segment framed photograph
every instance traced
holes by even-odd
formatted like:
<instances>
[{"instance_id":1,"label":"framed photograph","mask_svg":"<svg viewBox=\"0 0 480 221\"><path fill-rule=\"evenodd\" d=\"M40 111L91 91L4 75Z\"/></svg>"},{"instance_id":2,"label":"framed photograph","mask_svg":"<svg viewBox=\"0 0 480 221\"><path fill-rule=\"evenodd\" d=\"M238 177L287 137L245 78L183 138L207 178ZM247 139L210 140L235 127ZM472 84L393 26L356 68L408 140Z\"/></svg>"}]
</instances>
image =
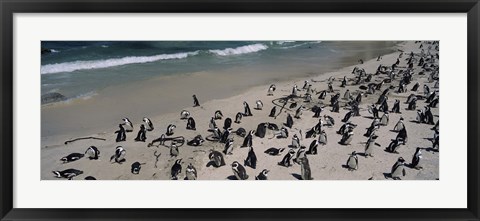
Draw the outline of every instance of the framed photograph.
<instances>
[{"instance_id":1,"label":"framed photograph","mask_svg":"<svg viewBox=\"0 0 480 221\"><path fill-rule=\"evenodd\" d=\"M404 219L413 220L434 219L479 220L477 111L479 60L478 1L422 1L408 2L386 1L295 2L285 1L232 2L192 1L151 1L138 3L131 1L54 2L40 1L2 1L1 82L2 87L1 144L1 220L104 219L126 220L147 219L221 219L250 220L279 219Z\"/></svg>"}]
</instances>

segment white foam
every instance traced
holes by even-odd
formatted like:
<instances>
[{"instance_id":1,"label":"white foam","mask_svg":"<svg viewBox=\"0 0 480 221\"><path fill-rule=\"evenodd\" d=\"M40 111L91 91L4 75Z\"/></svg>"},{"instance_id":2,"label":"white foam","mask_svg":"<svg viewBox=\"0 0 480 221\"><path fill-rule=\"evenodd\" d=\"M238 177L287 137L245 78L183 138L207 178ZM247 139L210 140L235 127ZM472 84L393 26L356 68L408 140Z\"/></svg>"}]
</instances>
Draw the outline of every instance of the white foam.
<instances>
[{"instance_id":1,"label":"white foam","mask_svg":"<svg viewBox=\"0 0 480 221\"><path fill-rule=\"evenodd\" d=\"M198 50L194 52L188 52L172 54L163 54L151 56L132 56L120 58L107 59L103 60L77 61L61 63L51 64L41 66L41 74L48 74L66 72L71 72L79 70L94 69L105 68L124 65L131 64L135 64L153 62L161 60L179 59L183 59L189 56L193 56L198 54Z\"/></svg>"},{"instance_id":2,"label":"white foam","mask_svg":"<svg viewBox=\"0 0 480 221\"><path fill-rule=\"evenodd\" d=\"M268 49L268 46L258 43L256 44L248 45L235 48L228 48L221 50L209 50L209 52L213 53L220 56L239 55L241 54L252 53Z\"/></svg>"}]
</instances>

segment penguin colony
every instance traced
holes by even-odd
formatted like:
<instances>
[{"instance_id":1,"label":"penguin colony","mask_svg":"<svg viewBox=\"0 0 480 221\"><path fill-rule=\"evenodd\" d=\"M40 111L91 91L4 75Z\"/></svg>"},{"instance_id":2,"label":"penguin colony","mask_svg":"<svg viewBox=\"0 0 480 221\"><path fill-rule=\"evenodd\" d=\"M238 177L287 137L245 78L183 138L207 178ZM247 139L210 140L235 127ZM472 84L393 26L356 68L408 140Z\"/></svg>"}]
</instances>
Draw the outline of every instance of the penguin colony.
<instances>
[{"instance_id":1,"label":"penguin colony","mask_svg":"<svg viewBox=\"0 0 480 221\"><path fill-rule=\"evenodd\" d=\"M104 147L101 154L97 146L87 145L84 150L71 153L61 158L57 168L64 168L52 171L54 177L68 179L79 179L94 180L103 178L91 176L90 172L68 167L77 161L90 160L92 165L101 160L109 161L115 168L126 163L125 172L131 174L129 180L142 173L142 168L158 166L153 156L151 160L138 159L128 154L129 146L123 144L127 139L143 144L153 151L158 163L171 180L202 180L202 173L213 173L217 170L229 168L231 174L222 179L241 180L263 180L276 179L272 171L276 167L291 175L291 179L315 180L315 172L311 166L323 162L314 156L321 155L330 143L337 143L350 152L335 165L328 165L329 171L343 170L353 173L362 169L362 164L366 161L374 161L377 154L395 155L396 160L377 164L384 169L383 176L365 177L365 179L387 179L398 180L404 178L409 172L416 173L426 168L423 153L439 154L439 116L431 111L439 108L439 69L438 42L415 42L422 47L417 52L401 52L394 64L379 64L375 73L368 73L360 67L355 67L351 73L346 73L343 78L320 81L305 81L302 89L294 84L291 91L279 91L273 83L266 91L272 103L260 100L248 100L238 104L238 109L231 113L222 112L221 107L211 114L211 119L198 119L187 109L180 111L181 123L163 122L164 128L153 126L159 124L146 117L132 121L126 117L117 122L118 129L112 133L111 138L117 145L107 152ZM418 138L431 140L431 146L416 146L416 141L409 138L409 129L413 126L421 126L431 131L432 137ZM242 127L248 119L253 119L257 114L272 120L264 122L255 122L256 126L246 128ZM284 145L271 147L267 144L270 139L280 139ZM198 151L198 160L181 154L186 151ZM202 104L194 94L192 109L200 109ZM416 117L407 120L403 117L402 112L417 112ZM309 122L310 128L296 128L296 122ZM278 159L275 163L267 165L261 162L268 157ZM377 143L377 138L387 136L391 138L389 143ZM357 127L358 121L370 121L368 128ZM194 132L195 136L189 137L182 135L184 129ZM156 154L160 148L167 148L169 154L161 155ZM196 128L201 125L208 130L201 131ZM393 117L400 120L395 122L389 121ZM156 179L156 174L152 174L152 179ZM250 109L249 102L255 107Z\"/></svg>"}]
</instances>

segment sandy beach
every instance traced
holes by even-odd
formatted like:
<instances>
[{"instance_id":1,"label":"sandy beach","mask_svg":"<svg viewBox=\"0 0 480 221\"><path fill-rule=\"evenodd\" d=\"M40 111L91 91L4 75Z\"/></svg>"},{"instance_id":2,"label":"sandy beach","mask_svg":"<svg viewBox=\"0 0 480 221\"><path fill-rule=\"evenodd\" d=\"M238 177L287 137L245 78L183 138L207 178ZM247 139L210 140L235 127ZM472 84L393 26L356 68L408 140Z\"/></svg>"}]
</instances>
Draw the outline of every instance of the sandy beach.
<instances>
[{"instance_id":1,"label":"sandy beach","mask_svg":"<svg viewBox=\"0 0 480 221\"><path fill-rule=\"evenodd\" d=\"M226 165L221 167L207 166L211 149L223 152L226 144L207 140L200 146L190 146L186 143L199 134L204 138L211 137L209 122L216 110L221 110L223 117L215 122L223 132L224 119L231 118L233 122L237 113L244 112L243 102L248 102L253 116L243 117L240 124L232 123L231 127L233 131L243 128L247 131L256 130L259 123L272 123L281 128L286 121L287 113L293 116L300 105L307 107L299 119L295 118L292 128L288 128L289 136L283 139L274 138L276 131L268 130L264 138L254 136L252 145L258 161L255 169L245 166L248 180L253 180L264 169L269 170L268 180L296 180L301 178L301 166L294 162L290 168L278 165L290 148L293 134L300 138L300 144L308 149L311 142L319 137L306 138L306 132L319 123L311 109L315 105L324 107L321 116L327 115L335 119L333 127L321 126L327 135L328 141L326 145L319 145L317 155L307 155L313 180L392 180L388 175L399 157L405 158L405 164L410 164L417 148L423 148L421 162L423 169L419 170L405 166L406 174L401 180L439 180L439 151L431 151L434 125L417 122L417 111L427 106L426 99L418 99L416 110L408 110L406 101L410 94L423 95L423 86L427 85L431 91L438 91L434 81L429 80L430 73L417 64L423 49L426 54L430 44L410 41L398 44L396 52L382 55L380 61L375 58L326 73L305 74L305 70L300 70L294 79L286 79L278 72L280 81L268 80L258 73L250 73L248 69L231 69L232 74L242 71L250 74L248 78L224 74L219 71L195 73L183 78L166 76L130 84L119 91L119 87L108 88L94 99L77 100L74 104L55 104L42 106L42 124L52 122L57 118L70 120L79 128L77 132L59 133L52 131L42 131L41 146L41 180L58 180L51 171L74 168L84 172L73 180L81 180L90 175L99 180L171 180L171 168L177 159L182 159L182 170L178 179L184 180L186 166L191 164L196 168L198 180L218 180L235 179L231 165L235 160L243 164L249 152L249 147L241 147L244 138L235 134L230 137L234 140L232 155L223 155ZM376 103L383 91L391 86L388 96L389 124L378 129L376 143L373 147L373 157L363 157L368 137L363 136L374 120L367 107ZM413 81L406 86L407 92L397 93L401 75L387 82L373 94L369 94L359 86L374 83L378 84L390 77L386 74L375 75L380 64L389 67L399 59L396 72L406 70L410 52L414 52ZM338 144L342 137L337 131L343 124L342 120L349 109L344 95L347 89L354 99L360 91L364 93L360 106L360 116L351 117L350 122L356 125L353 137L349 145ZM186 141L179 148L179 155L175 157L170 156L170 147L166 145L147 145L162 135L170 124L177 125L174 134L166 137L184 137ZM399 132L392 131L402 117L408 136L408 143L400 146L397 154L384 151ZM128 103L125 109L136 110L136 116L123 116L107 125L101 120L113 112L122 113L116 100L109 99L120 94ZM182 93L179 85L207 85L206 81L219 87L212 90L203 90L199 97L200 107L193 107L192 94ZM83 153L91 146L96 146L100 152L99 160L91 160L86 157L65 164L59 159L72 153ZM116 131L123 117L127 117L133 122L134 130L126 134L126 141L116 143ZM91 111L92 107L98 110L98 125L93 129L75 117L79 113ZM150 118L155 130L146 132L146 142L134 141L144 116ZM299 103L296 108L277 106L279 99L290 95L295 84L300 97L289 101ZM356 77L351 71L356 67L373 76L369 83L355 84ZM125 161L121 164L109 161L117 146L122 146L126 151ZM187 110L196 121L196 130L186 130L187 120L179 118L182 110ZM345 165L352 151L358 152L358 169L350 172ZM338 113L331 111L330 98L338 92L340 96ZM313 91L311 102L305 102L304 96L307 90L303 89L304 81L308 81ZM286 149L277 156L267 155L264 151L272 147ZM333 92L328 92L325 99L318 98L320 92L328 89L328 79L332 79ZM144 163L138 175L131 173L131 165L135 162ZM242 81L247 87L230 87L225 81ZM439 118L439 105L431 108L435 124ZM81 137L94 137L106 140L85 139L66 144L63 142ZM400 113L391 113L396 99L400 100ZM168 99L184 105L181 109L168 106ZM159 103L147 102L141 97L153 97L158 96ZM272 96L268 96L267 91L272 83L277 86ZM263 102L262 110L255 109L257 99ZM270 111L276 105L275 117L269 117ZM417 91L410 91L416 82L420 85ZM220 97L222 99L202 100L202 97ZM340 86L344 77L348 80L345 87ZM291 73L297 69L293 67L283 71ZM429 51L434 55L439 52L432 47ZM216 91L230 91L219 96ZM433 63L438 66L438 58Z\"/></svg>"}]
</instances>

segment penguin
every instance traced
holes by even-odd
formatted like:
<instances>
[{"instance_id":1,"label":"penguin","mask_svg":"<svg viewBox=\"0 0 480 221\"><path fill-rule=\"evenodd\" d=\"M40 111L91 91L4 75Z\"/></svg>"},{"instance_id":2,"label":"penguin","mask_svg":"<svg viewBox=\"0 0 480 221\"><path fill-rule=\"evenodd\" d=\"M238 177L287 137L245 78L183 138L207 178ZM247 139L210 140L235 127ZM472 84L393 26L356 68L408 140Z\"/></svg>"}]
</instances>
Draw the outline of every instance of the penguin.
<instances>
[{"instance_id":1,"label":"penguin","mask_svg":"<svg viewBox=\"0 0 480 221\"><path fill-rule=\"evenodd\" d=\"M197 172L196 168L191 164L193 163L189 163L189 164L186 168L185 175L186 173L186 180L197 180Z\"/></svg>"},{"instance_id":2,"label":"penguin","mask_svg":"<svg viewBox=\"0 0 480 221\"><path fill-rule=\"evenodd\" d=\"M138 133L136 139L135 137L135 141L138 141L145 142L146 138L146 129L144 125L142 124L140 127L140 129Z\"/></svg>"},{"instance_id":3,"label":"penguin","mask_svg":"<svg viewBox=\"0 0 480 221\"><path fill-rule=\"evenodd\" d=\"M297 92L298 90L297 85L294 85L292 89L292 91L291 95L295 97L297 96Z\"/></svg>"},{"instance_id":4,"label":"penguin","mask_svg":"<svg viewBox=\"0 0 480 221\"><path fill-rule=\"evenodd\" d=\"M326 145L327 143L327 135L325 131L323 130L322 130L319 135L318 142L318 143L322 145Z\"/></svg>"},{"instance_id":5,"label":"penguin","mask_svg":"<svg viewBox=\"0 0 480 221\"><path fill-rule=\"evenodd\" d=\"M424 95L425 97L429 95L430 93L430 87L429 89L428 85L425 84L424 87Z\"/></svg>"},{"instance_id":6,"label":"penguin","mask_svg":"<svg viewBox=\"0 0 480 221\"><path fill-rule=\"evenodd\" d=\"M119 124L119 130L115 131L116 135L117 133L116 142L121 142L126 140L126 135L124 127L121 125L123 124Z\"/></svg>"},{"instance_id":7,"label":"penguin","mask_svg":"<svg viewBox=\"0 0 480 221\"><path fill-rule=\"evenodd\" d=\"M250 108L247 102L244 101L243 103L244 107L244 111L243 115L246 116L253 116L251 112Z\"/></svg>"},{"instance_id":8,"label":"penguin","mask_svg":"<svg viewBox=\"0 0 480 221\"><path fill-rule=\"evenodd\" d=\"M356 154L356 151L353 151L348 159L346 164L349 171L357 170L358 168L358 158Z\"/></svg>"},{"instance_id":9,"label":"penguin","mask_svg":"<svg viewBox=\"0 0 480 221\"><path fill-rule=\"evenodd\" d=\"M380 119L380 125L385 126L387 126L389 122L389 118L388 111L385 111L383 115Z\"/></svg>"},{"instance_id":10,"label":"penguin","mask_svg":"<svg viewBox=\"0 0 480 221\"><path fill-rule=\"evenodd\" d=\"M234 175L235 176L237 180L244 180L248 179L249 176L246 173L246 169L240 164L236 161L235 161L231 164Z\"/></svg>"},{"instance_id":11,"label":"penguin","mask_svg":"<svg viewBox=\"0 0 480 221\"><path fill-rule=\"evenodd\" d=\"M187 121L187 124L186 129L189 130L196 130L196 123L193 117L189 117Z\"/></svg>"},{"instance_id":12,"label":"penguin","mask_svg":"<svg viewBox=\"0 0 480 221\"><path fill-rule=\"evenodd\" d=\"M244 138L247 134L246 130L245 129L240 127L241 128L238 128L235 132L237 135Z\"/></svg>"},{"instance_id":13,"label":"penguin","mask_svg":"<svg viewBox=\"0 0 480 221\"><path fill-rule=\"evenodd\" d=\"M100 152L97 147L93 146L91 146L85 151L85 155L87 155L90 160L95 159L93 160L97 160L99 156Z\"/></svg>"},{"instance_id":14,"label":"penguin","mask_svg":"<svg viewBox=\"0 0 480 221\"><path fill-rule=\"evenodd\" d=\"M337 134L344 135L342 134L348 133L349 130L352 130L357 126L349 122L347 122L343 124L337 132Z\"/></svg>"},{"instance_id":15,"label":"penguin","mask_svg":"<svg viewBox=\"0 0 480 221\"><path fill-rule=\"evenodd\" d=\"M331 83L328 83L328 92L332 93L333 91L334 93L333 87Z\"/></svg>"},{"instance_id":16,"label":"penguin","mask_svg":"<svg viewBox=\"0 0 480 221\"><path fill-rule=\"evenodd\" d=\"M345 133L343 134L341 139L339 143L343 145L349 145L352 139L354 134L352 130L349 130L348 133Z\"/></svg>"},{"instance_id":17,"label":"penguin","mask_svg":"<svg viewBox=\"0 0 480 221\"><path fill-rule=\"evenodd\" d=\"M349 90L348 88L344 94L344 100L350 100L351 95Z\"/></svg>"},{"instance_id":18,"label":"penguin","mask_svg":"<svg viewBox=\"0 0 480 221\"><path fill-rule=\"evenodd\" d=\"M273 96L273 92L277 89L276 88L275 84L274 84L270 85L270 86L267 92L267 96Z\"/></svg>"},{"instance_id":19,"label":"penguin","mask_svg":"<svg viewBox=\"0 0 480 221\"><path fill-rule=\"evenodd\" d=\"M399 180L400 178L400 176L405 176L406 174L405 170L404 165L405 160L401 157L399 157L397 161L392 167L390 175L394 180Z\"/></svg>"},{"instance_id":20,"label":"penguin","mask_svg":"<svg viewBox=\"0 0 480 221\"><path fill-rule=\"evenodd\" d=\"M85 180L98 180L94 177L92 176L88 176L83 179Z\"/></svg>"},{"instance_id":21,"label":"penguin","mask_svg":"<svg viewBox=\"0 0 480 221\"><path fill-rule=\"evenodd\" d=\"M244 138L244 141L241 147L248 147L252 146L253 138L253 136L255 132L255 130L251 130L248 135Z\"/></svg>"},{"instance_id":22,"label":"penguin","mask_svg":"<svg viewBox=\"0 0 480 221\"><path fill-rule=\"evenodd\" d=\"M232 139L227 139L225 143L224 150L225 151L223 151L225 155L232 155L234 140Z\"/></svg>"},{"instance_id":23,"label":"penguin","mask_svg":"<svg viewBox=\"0 0 480 221\"><path fill-rule=\"evenodd\" d=\"M111 156L110 161L110 162L114 159L116 160L114 161L120 164L124 161L125 161L126 150L121 146L117 146L115 150L115 151L114 155Z\"/></svg>"},{"instance_id":24,"label":"penguin","mask_svg":"<svg viewBox=\"0 0 480 221\"><path fill-rule=\"evenodd\" d=\"M167 126L167 130L166 135L169 136L173 135L174 133L174 131L176 127L174 124L170 124Z\"/></svg>"},{"instance_id":25,"label":"penguin","mask_svg":"<svg viewBox=\"0 0 480 221\"><path fill-rule=\"evenodd\" d=\"M223 137L221 132L219 128L217 127L216 126L212 132L213 132L213 138L218 139L220 141L222 138Z\"/></svg>"},{"instance_id":26,"label":"penguin","mask_svg":"<svg viewBox=\"0 0 480 221\"><path fill-rule=\"evenodd\" d=\"M307 149L306 154L312 155L316 155L317 153L317 148L319 143L318 141L314 139L311 143L308 150Z\"/></svg>"},{"instance_id":27,"label":"penguin","mask_svg":"<svg viewBox=\"0 0 480 221\"><path fill-rule=\"evenodd\" d=\"M222 143L226 143L227 141L230 137L232 130L233 129L229 128L227 129L222 133L220 141Z\"/></svg>"},{"instance_id":28,"label":"penguin","mask_svg":"<svg viewBox=\"0 0 480 221\"><path fill-rule=\"evenodd\" d=\"M331 127L335 125L335 120L331 117L327 115L324 115L324 118L326 122L326 126Z\"/></svg>"},{"instance_id":29,"label":"penguin","mask_svg":"<svg viewBox=\"0 0 480 221\"><path fill-rule=\"evenodd\" d=\"M222 119L223 115L223 114L220 110L216 110L214 114L214 118L215 120L219 120Z\"/></svg>"},{"instance_id":30,"label":"penguin","mask_svg":"<svg viewBox=\"0 0 480 221\"><path fill-rule=\"evenodd\" d=\"M262 110L263 106L263 102L261 100L257 100L256 103L256 109L258 110Z\"/></svg>"},{"instance_id":31,"label":"penguin","mask_svg":"<svg viewBox=\"0 0 480 221\"><path fill-rule=\"evenodd\" d=\"M218 168L219 167L226 165L224 159L223 155L219 151L211 150L209 154L209 160L210 160L209 164L211 164Z\"/></svg>"},{"instance_id":32,"label":"penguin","mask_svg":"<svg viewBox=\"0 0 480 221\"><path fill-rule=\"evenodd\" d=\"M64 163L72 162L80 159L84 156L84 154L78 153L72 153L60 159Z\"/></svg>"},{"instance_id":33,"label":"penguin","mask_svg":"<svg viewBox=\"0 0 480 221\"><path fill-rule=\"evenodd\" d=\"M279 133L277 133L277 138L279 139L284 138L288 138L289 135L288 130L286 127L283 127L281 128Z\"/></svg>"},{"instance_id":34,"label":"penguin","mask_svg":"<svg viewBox=\"0 0 480 221\"><path fill-rule=\"evenodd\" d=\"M416 104L417 98L415 97L414 96L410 102L409 102L408 106L408 110L415 110L416 108Z\"/></svg>"},{"instance_id":35,"label":"penguin","mask_svg":"<svg viewBox=\"0 0 480 221\"><path fill-rule=\"evenodd\" d=\"M285 149L286 148L278 148L272 147L264 151L264 153L274 156L276 156L282 153Z\"/></svg>"},{"instance_id":36,"label":"penguin","mask_svg":"<svg viewBox=\"0 0 480 221\"><path fill-rule=\"evenodd\" d=\"M398 151L400 147L400 144L398 139L395 139L394 141L393 139L389 145L386 150L391 153L396 153L396 154L400 153Z\"/></svg>"},{"instance_id":37,"label":"penguin","mask_svg":"<svg viewBox=\"0 0 480 221\"><path fill-rule=\"evenodd\" d=\"M235 123L240 124L243 116L244 115L240 112L239 111L236 115L235 119Z\"/></svg>"},{"instance_id":38,"label":"penguin","mask_svg":"<svg viewBox=\"0 0 480 221\"><path fill-rule=\"evenodd\" d=\"M146 126L146 130L149 131L153 131L154 129L153 123L152 122L149 118L145 117L143 118L143 122L144 122Z\"/></svg>"},{"instance_id":39,"label":"penguin","mask_svg":"<svg viewBox=\"0 0 480 221\"><path fill-rule=\"evenodd\" d=\"M401 113L400 110L400 101L397 99L396 99L392 109L392 113Z\"/></svg>"},{"instance_id":40,"label":"penguin","mask_svg":"<svg viewBox=\"0 0 480 221\"><path fill-rule=\"evenodd\" d=\"M262 123L258 124L255 134L257 137L264 138L266 134L267 130L266 132L268 125L268 123Z\"/></svg>"},{"instance_id":41,"label":"penguin","mask_svg":"<svg viewBox=\"0 0 480 221\"><path fill-rule=\"evenodd\" d=\"M307 157L306 156L306 148L305 146L301 146L298 151L297 150L296 156L293 160L295 163L299 163L299 159Z\"/></svg>"},{"instance_id":42,"label":"penguin","mask_svg":"<svg viewBox=\"0 0 480 221\"><path fill-rule=\"evenodd\" d=\"M179 150L177 145L175 144L177 143L172 142L172 144L170 146L170 157L177 157L179 154Z\"/></svg>"},{"instance_id":43,"label":"penguin","mask_svg":"<svg viewBox=\"0 0 480 221\"><path fill-rule=\"evenodd\" d=\"M297 159L297 161L301 166L301 176L302 180L313 180L313 178L311 176L311 171L308 158L306 157L301 158Z\"/></svg>"},{"instance_id":44,"label":"penguin","mask_svg":"<svg viewBox=\"0 0 480 221\"><path fill-rule=\"evenodd\" d=\"M121 119L125 122L122 125L126 132L132 132L133 130L133 125L131 121L127 118L125 118Z\"/></svg>"},{"instance_id":45,"label":"penguin","mask_svg":"<svg viewBox=\"0 0 480 221\"><path fill-rule=\"evenodd\" d=\"M136 162L134 162L131 166L131 173L134 174L139 174L141 167L142 163Z\"/></svg>"},{"instance_id":46,"label":"penguin","mask_svg":"<svg viewBox=\"0 0 480 221\"><path fill-rule=\"evenodd\" d=\"M419 170L423 168L420 163L420 162L422 158L421 148L419 147L417 147L412 159L412 162L410 166L411 167L416 169Z\"/></svg>"},{"instance_id":47,"label":"penguin","mask_svg":"<svg viewBox=\"0 0 480 221\"><path fill-rule=\"evenodd\" d=\"M302 114L303 109L304 111L304 107L303 105L299 105L301 106L296 110L295 114L295 118L300 119Z\"/></svg>"},{"instance_id":48,"label":"penguin","mask_svg":"<svg viewBox=\"0 0 480 221\"><path fill-rule=\"evenodd\" d=\"M224 126L223 127L225 130L229 128L231 128L232 123L232 119L230 118L226 118L224 122Z\"/></svg>"},{"instance_id":49,"label":"penguin","mask_svg":"<svg viewBox=\"0 0 480 221\"><path fill-rule=\"evenodd\" d=\"M258 174L259 175L255 177L255 180L268 180L268 175L269 171L270 170L264 169Z\"/></svg>"},{"instance_id":50,"label":"penguin","mask_svg":"<svg viewBox=\"0 0 480 221\"><path fill-rule=\"evenodd\" d=\"M304 84L302 88L304 90L308 88L306 87L310 84L307 83L309 83L307 79L306 81L305 79Z\"/></svg>"},{"instance_id":51,"label":"penguin","mask_svg":"<svg viewBox=\"0 0 480 221\"><path fill-rule=\"evenodd\" d=\"M405 144L406 144L408 140L407 132L405 126L402 130L401 129L397 135L396 140L402 141L404 145Z\"/></svg>"},{"instance_id":52,"label":"penguin","mask_svg":"<svg viewBox=\"0 0 480 221\"><path fill-rule=\"evenodd\" d=\"M318 98L319 99L323 100L327 97L326 96L327 91L325 90L323 90L320 94Z\"/></svg>"},{"instance_id":53,"label":"penguin","mask_svg":"<svg viewBox=\"0 0 480 221\"><path fill-rule=\"evenodd\" d=\"M294 136L292 138L292 143L291 147L294 148L299 148L300 146L300 141L297 135L295 133Z\"/></svg>"},{"instance_id":54,"label":"penguin","mask_svg":"<svg viewBox=\"0 0 480 221\"><path fill-rule=\"evenodd\" d=\"M313 106L315 107L311 109L314 111L314 115L313 118L320 118L321 112L324 110L320 107L316 106Z\"/></svg>"},{"instance_id":55,"label":"penguin","mask_svg":"<svg viewBox=\"0 0 480 221\"><path fill-rule=\"evenodd\" d=\"M417 91L417 90L419 87L420 86L418 82L412 87L411 91Z\"/></svg>"},{"instance_id":56,"label":"penguin","mask_svg":"<svg viewBox=\"0 0 480 221\"><path fill-rule=\"evenodd\" d=\"M316 137L317 133L319 133L319 130L315 129L318 128L314 126L314 127L311 128L311 129L307 131L305 137L307 138Z\"/></svg>"},{"instance_id":57,"label":"penguin","mask_svg":"<svg viewBox=\"0 0 480 221\"><path fill-rule=\"evenodd\" d=\"M286 126L291 129L293 125L293 119L292 117L288 112L287 119L285 126Z\"/></svg>"},{"instance_id":58,"label":"penguin","mask_svg":"<svg viewBox=\"0 0 480 221\"><path fill-rule=\"evenodd\" d=\"M278 165L286 167L290 167L291 165L291 161L295 152L293 149L290 149L288 153L284 156L281 162L278 162Z\"/></svg>"},{"instance_id":59,"label":"penguin","mask_svg":"<svg viewBox=\"0 0 480 221\"><path fill-rule=\"evenodd\" d=\"M436 124L434 122L434 118L432 113L430 107L426 106L428 107L425 107L426 111L425 112L425 123L432 125Z\"/></svg>"},{"instance_id":60,"label":"penguin","mask_svg":"<svg viewBox=\"0 0 480 221\"><path fill-rule=\"evenodd\" d=\"M339 113L339 102L338 101L334 101L333 105L332 103L332 108L331 112Z\"/></svg>"},{"instance_id":61,"label":"penguin","mask_svg":"<svg viewBox=\"0 0 480 221\"><path fill-rule=\"evenodd\" d=\"M365 147L365 151L364 154L365 158L369 157L373 157L374 145L376 144L375 142L378 137L379 136L372 134L374 135L370 136L366 143Z\"/></svg>"},{"instance_id":62,"label":"penguin","mask_svg":"<svg viewBox=\"0 0 480 221\"><path fill-rule=\"evenodd\" d=\"M193 108L194 107L200 106L199 102L196 96L196 95L191 96L193 97L194 104Z\"/></svg>"},{"instance_id":63,"label":"penguin","mask_svg":"<svg viewBox=\"0 0 480 221\"><path fill-rule=\"evenodd\" d=\"M352 111L351 111L347 112L347 113L342 120L342 122L348 122L351 117L354 116L354 112Z\"/></svg>"},{"instance_id":64,"label":"penguin","mask_svg":"<svg viewBox=\"0 0 480 221\"><path fill-rule=\"evenodd\" d=\"M171 179L174 180L178 180L178 176L181 172L182 171L182 167L181 163L182 159L178 159L178 161L177 159L171 169Z\"/></svg>"},{"instance_id":65,"label":"penguin","mask_svg":"<svg viewBox=\"0 0 480 221\"><path fill-rule=\"evenodd\" d=\"M183 119L188 119L190 116L190 112L186 110L182 110L180 114L180 119L185 120Z\"/></svg>"},{"instance_id":66,"label":"penguin","mask_svg":"<svg viewBox=\"0 0 480 221\"><path fill-rule=\"evenodd\" d=\"M425 118L424 114L422 110L417 110L417 115L416 119L417 123L423 123L425 122Z\"/></svg>"},{"instance_id":67,"label":"penguin","mask_svg":"<svg viewBox=\"0 0 480 221\"><path fill-rule=\"evenodd\" d=\"M403 117L401 117L395 126L393 130L397 132L398 132L404 129L405 127L403 121L404 120Z\"/></svg>"},{"instance_id":68,"label":"penguin","mask_svg":"<svg viewBox=\"0 0 480 221\"><path fill-rule=\"evenodd\" d=\"M195 136L193 140L187 142L187 145L192 146L202 146L203 142L205 141L202 137L201 135L196 135L198 136Z\"/></svg>"},{"instance_id":69,"label":"penguin","mask_svg":"<svg viewBox=\"0 0 480 221\"><path fill-rule=\"evenodd\" d=\"M67 179L71 180L75 177L79 175L83 174L83 171L75 169L65 169L67 170L59 171L52 171L56 176L58 178L69 178Z\"/></svg>"},{"instance_id":70,"label":"penguin","mask_svg":"<svg viewBox=\"0 0 480 221\"><path fill-rule=\"evenodd\" d=\"M250 168L256 169L257 159L256 155L252 146L251 147L250 145L249 150L247 157L244 162L244 165L247 166L252 167Z\"/></svg>"},{"instance_id":71,"label":"penguin","mask_svg":"<svg viewBox=\"0 0 480 221\"><path fill-rule=\"evenodd\" d=\"M209 128L210 130L214 130L217 126L213 117L212 117L209 123Z\"/></svg>"},{"instance_id":72,"label":"penguin","mask_svg":"<svg viewBox=\"0 0 480 221\"><path fill-rule=\"evenodd\" d=\"M275 117L276 107L277 106L273 106L273 107L270 112L269 117Z\"/></svg>"},{"instance_id":73,"label":"penguin","mask_svg":"<svg viewBox=\"0 0 480 221\"><path fill-rule=\"evenodd\" d=\"M312 99L311 94L306 94L305 97L305 101L304 102L308 103L312 102Z\"/></svg>"}]
</instances>

